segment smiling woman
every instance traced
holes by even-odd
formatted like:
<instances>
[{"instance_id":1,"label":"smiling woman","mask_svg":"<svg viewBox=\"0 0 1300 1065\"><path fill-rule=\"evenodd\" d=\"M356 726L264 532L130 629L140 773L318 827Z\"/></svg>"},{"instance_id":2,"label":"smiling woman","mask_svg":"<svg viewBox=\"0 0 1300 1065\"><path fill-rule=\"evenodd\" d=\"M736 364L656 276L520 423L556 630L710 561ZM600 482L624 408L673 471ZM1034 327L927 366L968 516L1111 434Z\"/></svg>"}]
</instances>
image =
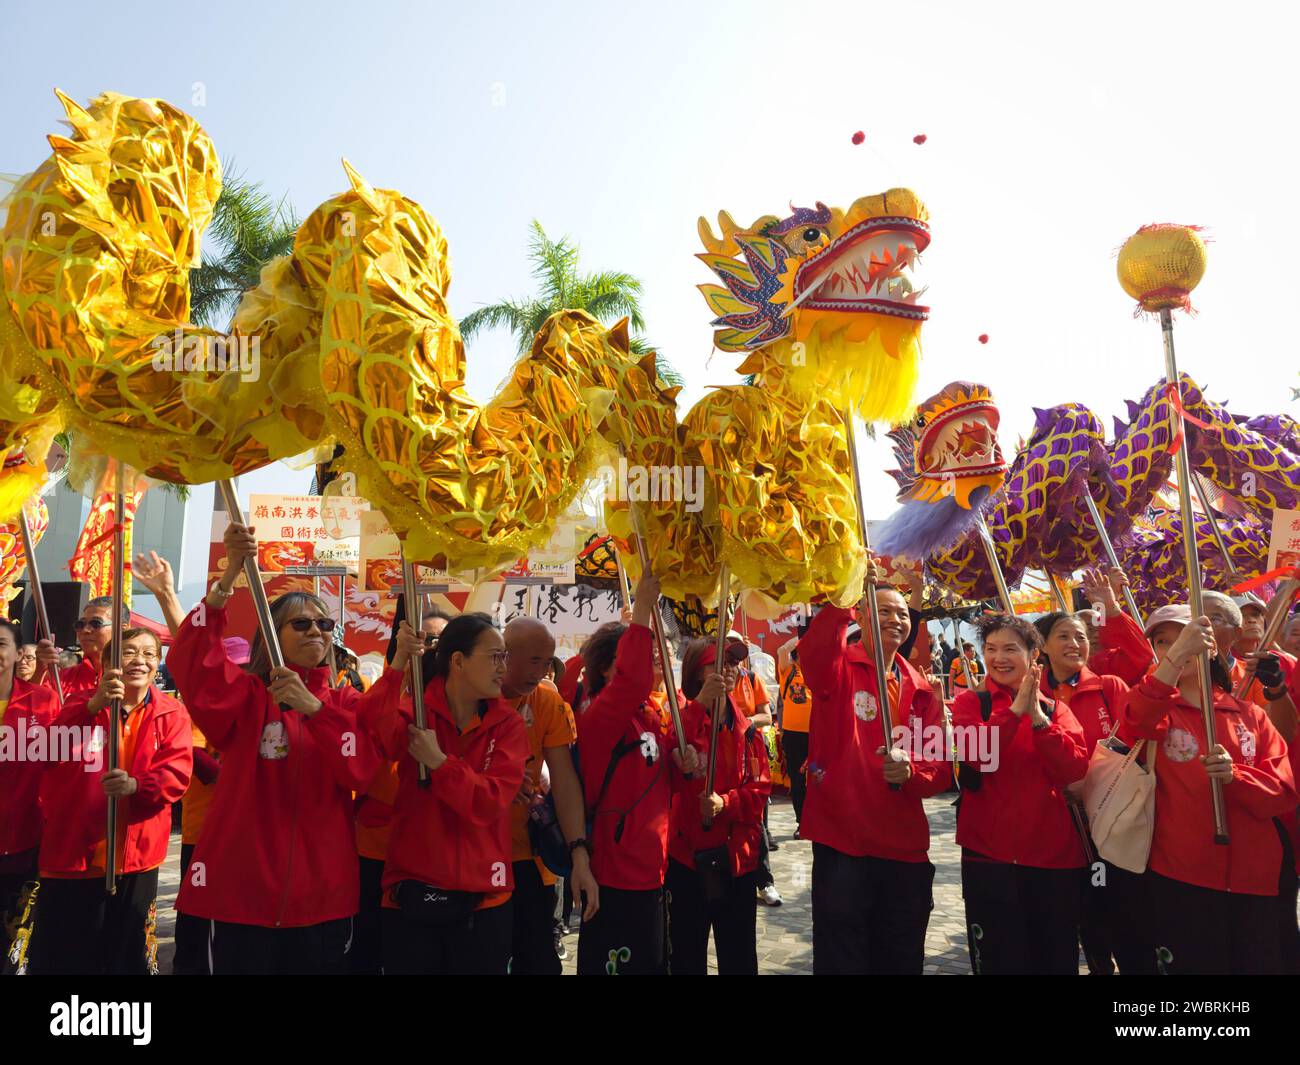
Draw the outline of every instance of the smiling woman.
<instances>
[{"instance_id":1,"label":"smiling woman","mask_svg":"<svg viewBox=\"0 0 1300 1065\"><path fill-rule=\"evenodd\" d=\"M962 692L952 704L954 728L977 736L979 756L964 763L956 842L962 847L962 881L972 968L976 974L1076 974L1078 967L1077 930L1083 872L1087 864L1085 849L1067 804L1066 787L1084 777L1088 763L1084 733L1067 704L1044 697L1039 690L1043 671L1033 660L1042 643L1039 632L1023 618L1000 614L983 617L979 625L988 672L984 692Z\"/></svg>"}]
</instances>

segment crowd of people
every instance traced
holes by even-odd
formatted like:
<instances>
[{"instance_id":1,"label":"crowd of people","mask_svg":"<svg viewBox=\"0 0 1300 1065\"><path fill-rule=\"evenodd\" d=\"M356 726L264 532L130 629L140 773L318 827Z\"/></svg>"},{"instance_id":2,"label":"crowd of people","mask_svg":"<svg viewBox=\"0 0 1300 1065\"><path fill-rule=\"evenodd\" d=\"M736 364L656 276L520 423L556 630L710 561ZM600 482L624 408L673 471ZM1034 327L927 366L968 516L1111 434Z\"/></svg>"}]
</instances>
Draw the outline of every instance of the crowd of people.
<instances>
[{"instance_id":1,"label":"crowd of people","mask_svg":"<svg viewBox=\"0 0 1300 1065\"><path fill-rule=\"evenodd\" d=\"M1092 611L1026 618L988 613L978 623L981 656L967 643L945 663L907 596L881 585L874 601L886 675L881 686L865 610L822 606L777 653L776 705L752 670L744 638L688 641L665 663L651 628L659 584L644 574L622 621L602 625L567 663L543 621L520 616L499 629L485 613L396 619L384 672L371 684L333 654L334 621L319 597L294 591L270 603L282 666L258 632L250 641L227 631L226 603L256 543L251 528L233 523L224 533L225 569L201 602L185 612L163 559L137 557L134 576L156 596L173 638L165 660L178 695L158 686L164 645L153 631L123 624L114 656L112 599L91 599L75 625L82 658L70 664L48 640L24 645L17 625L0 621L0 707L4 729L68 727L74 743L47 760L0 759L0 892L11 968L34 974L155 972L158 873L167 856L174 804L183 806L174 973L560 974L569 909L579 912L578 974L705 974L711 936L719 974L757 974L757 905L778 905L766 820L774 775L764 730L777 724L799 835L812 844L813 969L817 974L922 973L935 876L925 799L957 790L962 893L973 973L1077 974L1081 947L1090 973L1294 973L1300 965L1297 919L1297 617L1283 630L1282 649L1263 649L1265 602L1207 592L1203 616L1172 603L1139 623L1120 607L1121 575L1088 574ZM1078 793L1099 744L1141 752L1156 788L1149 867L1129 872L1096 855ZM1213 660L1215 741L1207 739L1198 670L1207 651ZM1216 842L1210 796L1215 781L1223 791L1229 842ZM118 769L98 760L120 703ZM112 893L106 892L108 799L116 799ZM421 728L411 694L417 676L424 706ZM940 734L942 746L900 740Z\"/></svg>"}]
</instances>

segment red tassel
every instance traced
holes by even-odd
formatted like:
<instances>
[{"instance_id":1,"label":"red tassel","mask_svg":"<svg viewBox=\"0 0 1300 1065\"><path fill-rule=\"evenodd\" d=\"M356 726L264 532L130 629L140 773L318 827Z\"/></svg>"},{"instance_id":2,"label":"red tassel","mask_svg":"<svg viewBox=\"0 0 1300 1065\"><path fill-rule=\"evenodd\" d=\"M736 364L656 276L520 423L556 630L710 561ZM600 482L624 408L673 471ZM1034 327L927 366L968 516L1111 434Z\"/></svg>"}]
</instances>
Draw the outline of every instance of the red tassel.
<instances>
[{"instance_id":1,"label":"red tassel","mask_svg":"<svg viewBox=\"0 0 1300 1065\"><path fill-rule=\"evenodd\" d=\"M919 134L913 137L913 143L918 145L922 145L926 143L927 137L925 134Z\"/></svg>"},{"instance_id":2,"label":"red tassel","mask_svg":"<svg viewBox=\"0 0 1300 1065\"><path fill-rule=\"evenodd\" d=\"M852 143L855 145L861 145L865 140L865 135L863 131L859 130L852 135Z\"/></svg>"},{"instance_id":3,"label":"red tassel","mask_svg":"<svg viewBox=\"0 0 1300 1065\"><path fill-rule=\"evenodd\" d=\"M989 334L981 334L978 338L979 343L983 344L987 344L989 340Z\"/></svg>"}]
</instances>

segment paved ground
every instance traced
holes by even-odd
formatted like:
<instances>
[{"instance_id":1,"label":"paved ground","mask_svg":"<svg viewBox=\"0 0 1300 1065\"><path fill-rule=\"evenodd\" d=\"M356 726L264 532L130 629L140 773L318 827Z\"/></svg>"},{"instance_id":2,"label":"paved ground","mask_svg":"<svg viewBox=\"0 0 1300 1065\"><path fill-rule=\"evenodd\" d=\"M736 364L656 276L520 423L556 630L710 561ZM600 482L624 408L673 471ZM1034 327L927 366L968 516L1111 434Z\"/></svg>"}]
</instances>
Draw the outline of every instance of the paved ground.
<instances>
[{"instance_id":1,"label":"paved ground","mask_svg":"<svg viewBox=\"0 0 1300 1065\"><path fill-rule=\"evenodd\" d=\"M774 878L784 901L782 907L758 907L758 951L760 974L812 974L811 901L811 844L795 838L794 811L785 797L776 798L770 811L770 824L780 848L772 856ZM931 859L936 866L935 903L928 929L925 972L941 974L967 974L969 970L960 882L959 853L954 843L955 819L951 795L925 800L932 832ZM173 834L167 862L160 872L158 912L159 966L161 973L171 973L175 911L171 908L179 885L180 834ZM564 962L565 973L572 973L576 967L577 939L575 916L574 931L564 938L569 957Z\"/></svg>"}]
</instances>

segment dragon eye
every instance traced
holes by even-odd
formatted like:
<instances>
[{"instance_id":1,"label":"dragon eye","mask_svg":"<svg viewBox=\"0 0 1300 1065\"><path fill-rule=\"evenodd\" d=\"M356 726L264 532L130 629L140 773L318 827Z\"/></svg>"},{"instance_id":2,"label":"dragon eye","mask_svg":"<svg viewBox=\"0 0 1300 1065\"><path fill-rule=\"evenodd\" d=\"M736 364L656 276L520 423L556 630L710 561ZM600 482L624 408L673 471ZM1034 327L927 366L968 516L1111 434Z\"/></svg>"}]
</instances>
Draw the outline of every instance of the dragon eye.
<instances>
[{"instance_id":1,"label":"dragon eye","mask_svg":"<svg viewBox=\"0 0 1300 1065\"><path fill-rule=\"evenodd\" d=\"M915 424L917 429L924 428L926 421L924 415L919 415L916 417Z\"/></svg>"},{"instance_id":2,"label":"dragon eye","mask_svg":"<svg viewBox=\"0 0 1300 1065\"><path fill-rule=\"evenodd\" d=\"M810 244L819 242L822 238L822 233L820 229L813 227L805 229L802 235L805 242Z\"/></svg>"}]
</instances>

